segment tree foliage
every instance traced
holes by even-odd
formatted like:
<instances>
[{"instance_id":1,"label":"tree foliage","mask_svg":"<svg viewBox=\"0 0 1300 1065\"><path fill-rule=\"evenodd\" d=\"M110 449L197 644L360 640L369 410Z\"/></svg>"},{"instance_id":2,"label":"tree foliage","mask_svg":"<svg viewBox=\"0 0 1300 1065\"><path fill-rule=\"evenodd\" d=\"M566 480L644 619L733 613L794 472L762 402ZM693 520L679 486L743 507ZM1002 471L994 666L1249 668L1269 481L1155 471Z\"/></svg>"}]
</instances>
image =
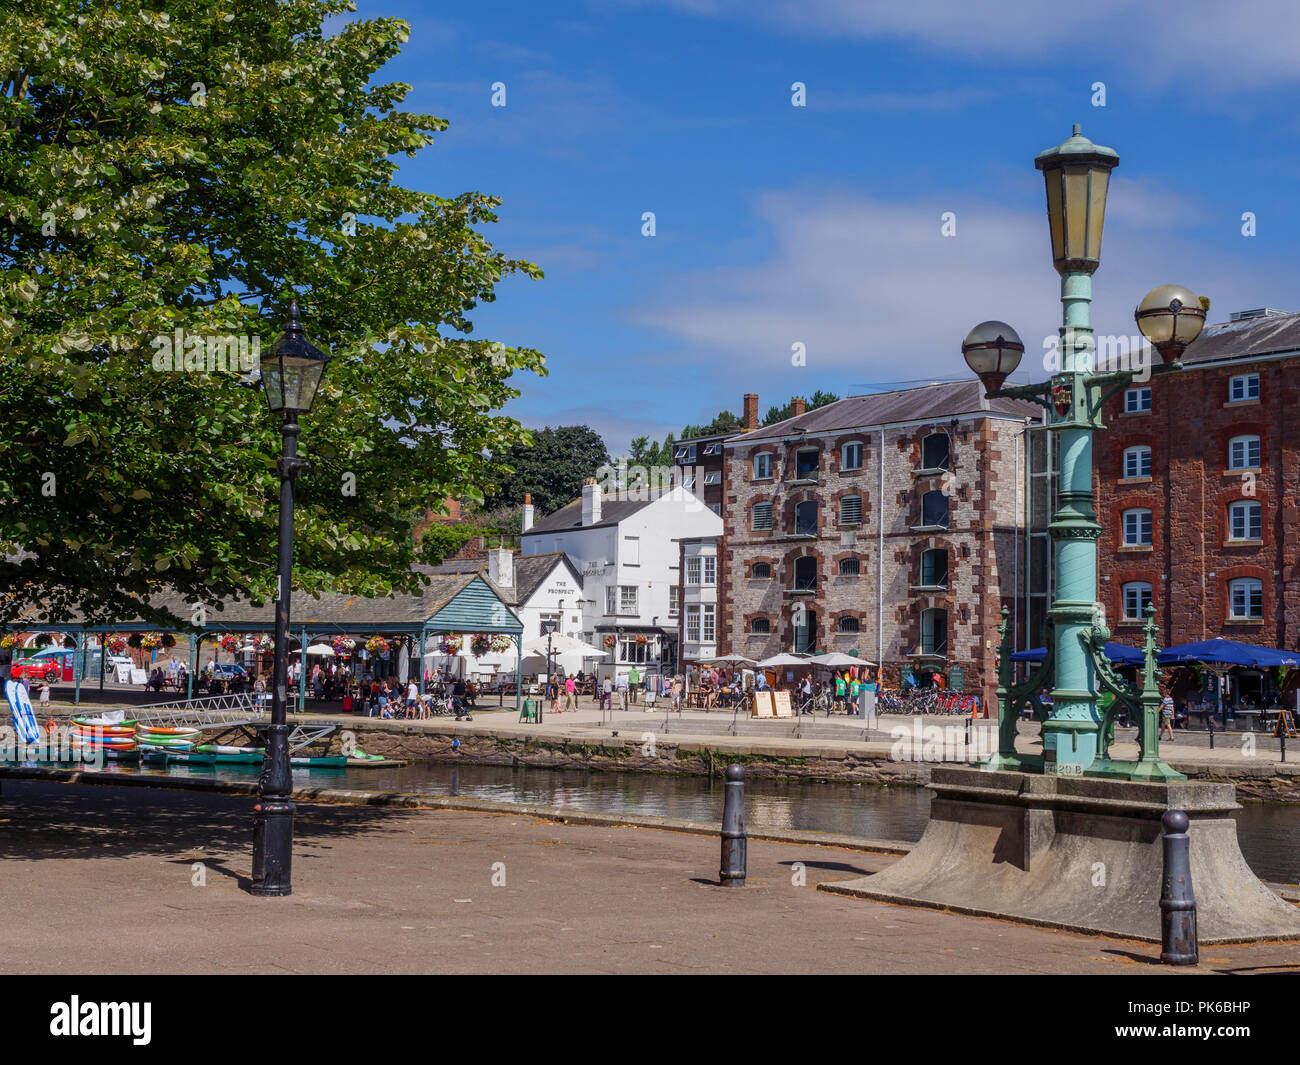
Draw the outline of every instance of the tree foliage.
<instances>
[{"instance_id":1,"label":"tree foliage","mask_svg":"<svg viewBox=\"0 0 1300 1065\"><path fill-rule=\"evenodd\" d=\"M490 508L515 507L523 504L525 494L530 494L538 516L553 512L579 496L586 477L595 477L600 467L611 461L603 439L588 426L559 426L533 431L531 444L520 443L500 456L502 463L514 472L505 474L491 492L488 504Z\"/></svg>"},{"instance_id":2,"label":"tree foliage","mask_svg":"<svg viewBox=\"0 0 1300 1065\"><path fill-rule=\"evenodd\" d=\"M437 536L418 546L411 529L446 496L475 501L506 469L498 459L528 437L516 421L493 413L518 392L508 382L518 369L545 373L542 355L475 337L471 314L510 273L541 277L538 267L502 255L480 233L501 201L478 191L447 198L395 185L396 157L430 146L445 120L399 109L410 86L374 78L407 38L407 24L395 19L356 20L327 35L322 22L354 8L345 0L165 0L122 5L111 0L46 0L8 6L0 28L0 399L5 415L0 441L0 582L9 592L0 608L0 625L33 608L38 619L134 617L176 622L148 605L167 586L210 606L231 595L269 596L274 584L279 426L249 374L156 369L162 337L242 337L265 350L281 330L283 307L296 294L310 340L333 355L313 411L302 419L301 453L311 466L298 483L295 586L369 594L416 587L412 562L433 561L445 546Z\"/></svg>"},{"instance_id":3,"label":"tree foliage","mask_svg":"<svg viewBox=\"0 0 1300 1065\"><path fill-rule=\"evenodd\" d=\"M781 407L772 406L767 412L762 422L762 426L768 426L794 416L794 401L792 400ZM807 399L805 410L810 411L837 401L842 398L835 394L818 389Z\"/></svg>"}]
</instances>

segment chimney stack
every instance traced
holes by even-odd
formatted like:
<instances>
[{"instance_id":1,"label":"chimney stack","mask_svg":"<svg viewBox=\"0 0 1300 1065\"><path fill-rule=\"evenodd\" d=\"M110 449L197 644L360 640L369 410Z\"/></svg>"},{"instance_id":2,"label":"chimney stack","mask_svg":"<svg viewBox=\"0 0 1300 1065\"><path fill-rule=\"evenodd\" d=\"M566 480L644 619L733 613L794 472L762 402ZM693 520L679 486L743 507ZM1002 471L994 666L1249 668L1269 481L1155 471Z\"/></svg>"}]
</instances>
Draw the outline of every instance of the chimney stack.
<instances>
[{"instance_id":1,"label":"chimney stack","mask_svg":"<svg viewBox=\"0 0 1300 1065\"><path fill-rule=\"evenodd\" d=\"M490 581L501 588L509 588L513 586L513 555L511 551L503 547L488 550L488 576Z\"/></svg>"},{"instance_id":2,"label":"chimney stack","mask_svg":"<svg viewBox=\"0 0 1300 1065\"><path fill-rule=\"evenodd\" d=\"M602 511L602 498L601 485L592 477L588 477L584 486L582 494L582 526L588 526L600 523Z\"/></svg>"},{"instance_id":3,"label":"chimney stack","mask_svg":"<svg viewBox=\"0 0 1300 1065\"><path fill-rule=\"evenodd\" d=\"M745 394L743 398L743 416L742 429L747 432L755 430L759 427L758 404L759 398L757 394Z\"/></svg>"},{"instance_id":4,"label":"chimney stack","mask_svg":"<svg viewBox=\"0 0 1300 1065\"><path fill-rule=\"evenodd\" d=\"M527 533L533 527L534 519L534 509L531 499L531 494L526 492L522 512L522 532Z\"/></svg>"},{"instance_id":5,"label":"chimney stack","mask_svg":"<svg viewBox=\"0 0 1300 1065\"><path fill-rule=\"evenodd\" d=\"M806 413L806 401L801 397L793 397L791 402L792 406L792 416L799 416Z\"/></svg>"}]
</instances>

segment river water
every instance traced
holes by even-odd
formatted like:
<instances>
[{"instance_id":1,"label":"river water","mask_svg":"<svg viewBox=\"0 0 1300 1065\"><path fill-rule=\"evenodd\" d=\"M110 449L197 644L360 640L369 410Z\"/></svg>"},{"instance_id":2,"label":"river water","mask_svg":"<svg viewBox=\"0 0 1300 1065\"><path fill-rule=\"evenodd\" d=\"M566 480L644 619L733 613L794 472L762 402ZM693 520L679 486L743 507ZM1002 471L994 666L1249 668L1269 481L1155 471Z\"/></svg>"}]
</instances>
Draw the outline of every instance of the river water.
<instances>
[{"instance_id":1,"label":"river water","mask_svg":"<svg viewBox=\"0 0 1300 1065\"><path fill-rule=\"evenodd\" d=\"M655 815L699 821L720 821L723 796L723 781L693 776L669 776L427 763L385 769L294 770L296 785L474 798L604 812ZM772 829L791 828L871 838L913 841L920 838L928 818L930 791L920 788L859 784L753 780L746 783L746 815L749 826ZM1252 870L1263 879L1289 884L1300 882L1300 805L1245 803L1236 816L1242 851ZM120 768L120 772L202 776L234 780L256 780L259 767L231 767L212 769L174 767L166 771Z\"/></svg>"}]
</instances>

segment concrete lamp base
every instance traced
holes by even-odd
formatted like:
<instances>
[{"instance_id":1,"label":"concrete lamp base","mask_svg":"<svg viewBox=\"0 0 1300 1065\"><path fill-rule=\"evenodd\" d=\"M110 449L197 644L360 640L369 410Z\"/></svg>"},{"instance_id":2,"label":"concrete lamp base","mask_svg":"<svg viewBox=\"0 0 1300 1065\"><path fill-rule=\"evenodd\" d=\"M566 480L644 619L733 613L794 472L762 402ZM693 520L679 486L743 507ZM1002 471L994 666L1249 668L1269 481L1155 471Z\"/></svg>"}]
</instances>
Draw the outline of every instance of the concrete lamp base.
<instances>
[{"instance_id":1,"label":"concrete lamp base","mask_svg":"<svg viewBox=\"0 0 1300 1065\"><path fill-rule=\"evenodd\" d=\"M929 823L920 842L900 862L870 877L818 885L829 892L1019 921L1063 929L1161 942L1162 816L1170 808L1188 813L1192 878L1202 945L1300 937L1300 912L1264 886L1248 867L1239 848L1232 811L1239 809L1231 784L1191 782L1141 782L973 769L935 767L930 786L934 793Z\"/></svg>"}]
</instances>

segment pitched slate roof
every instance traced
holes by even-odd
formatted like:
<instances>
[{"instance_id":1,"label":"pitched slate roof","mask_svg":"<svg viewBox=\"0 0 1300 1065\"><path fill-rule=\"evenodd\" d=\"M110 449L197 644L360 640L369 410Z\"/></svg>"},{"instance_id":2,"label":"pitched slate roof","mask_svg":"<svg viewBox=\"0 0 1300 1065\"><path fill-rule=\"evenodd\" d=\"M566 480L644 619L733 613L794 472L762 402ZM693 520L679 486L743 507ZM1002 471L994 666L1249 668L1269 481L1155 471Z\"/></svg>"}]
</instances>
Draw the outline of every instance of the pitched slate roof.
<instances>
[{"instance_id":1,"label":"pitched slate roof","mask_svg":"<svg viewBox=\"0 0 1300 1065\"><path fill-rule=\"evenodd\" d=\"M578 498L536 522L535 526L521 535L526 536L542 533L567 531L576 527L595 528L616 525L658 499L658 492L649 491L650 498L639 500L623 500L604 498L602 502L601 521L588 526L582 526L582 499Z\"/></svg>"},{"instance_id":2,"label":"pitched slate roof","mask_svg":"<svg viewBox=\"0 0 1300 1065\"><path fill-rule=\"evenodd\" d=\"M845 398L807 412L729 439L725 447L742 446L747 442L769 439L801 430L806 433L820 433L914 421L936 420L971 414L996 414L1015 417L1039 417L1040 406L1027 401L1001 398L983 401L983 384L973 378L967 381L937 383L909 389Z\"/></svg>"},{"instance_id":3,"label":"pitched slate roof","mask_svg":"<svg viewBox=\"0 0 1300 1065\"><path fill-rule=\"evenodd\" d=\"M325 593L318 598L304 592L293 591L290 606L290 630L305 628L315 633L360 631L413 632L453 604L475 606L483 619L482 630L497 628L519 631L520 623L499 591L486 578L474 573L433 574L433 567L416 567L432 577L421 593L378 597ZM244 599L223 603L224 610L208 609L203 631L271 631L274 627L274 604L269 602L259 607ZM165 593L154 597L154 604L168 608L176 617L189 618L195 604L179 595ZM155 629L157 625L128 617L113 625L89 626L95 631L125 631ZM54 631L82 627L78 624L57 625L33 622L32 627ZM492 604L499 599L500 610Z\"/></svg>"},{"instance_id":4,"label":"pitched slate roof","mask_svg":"<svg viewBox=\"0 0 1300 1065\"><path fill-rule=\"evenodd\" d=\"M1183 353L1182 362L1187 365L1203 364L1228 359L1241 359L1293 352L1300 353L1300 313L1269 313L1264 316L1237 321L1207 325L1200 336Z\"/></svg>"}]
</instances>

